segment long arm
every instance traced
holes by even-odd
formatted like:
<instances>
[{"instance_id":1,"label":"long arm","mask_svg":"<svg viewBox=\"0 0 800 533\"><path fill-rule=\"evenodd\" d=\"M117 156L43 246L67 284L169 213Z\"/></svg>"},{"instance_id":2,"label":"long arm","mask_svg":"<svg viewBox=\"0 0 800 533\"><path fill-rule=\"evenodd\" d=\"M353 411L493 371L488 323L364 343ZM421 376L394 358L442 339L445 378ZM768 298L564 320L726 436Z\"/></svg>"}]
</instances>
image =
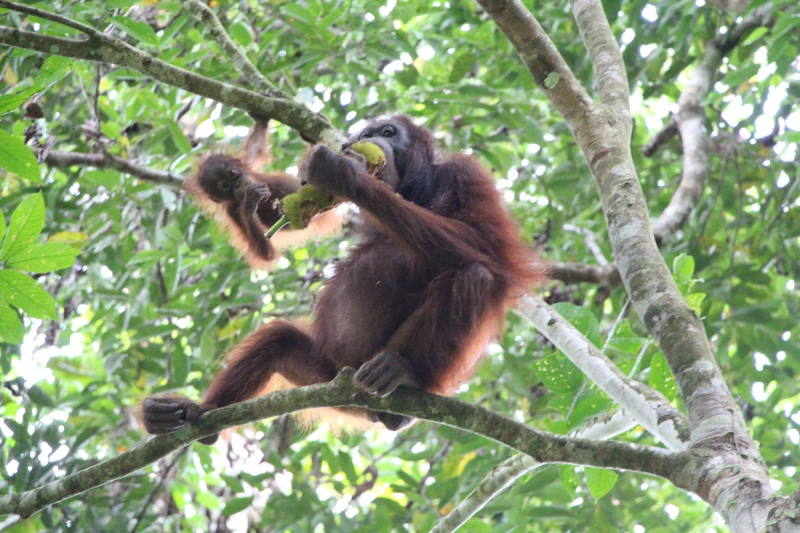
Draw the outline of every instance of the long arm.
<instances>
[{"instance_id":1,"label":"long arm","mask_svg":"<svg viewBox=\"0 0 800 533\"><path fill-rule=\"evenodd\" d=\"M476 261L485 263L491 261L489 256L475 248L483 241L478 229L459 220L442 216L402 198L383 183L369 176L358 161L336 154L326 147L321 145L315 148L310 157L307 168L307 178L310 183L352 201L365 210L393 237L415 252L428 260L456 264Z\"/></svg>"}]
</instances>

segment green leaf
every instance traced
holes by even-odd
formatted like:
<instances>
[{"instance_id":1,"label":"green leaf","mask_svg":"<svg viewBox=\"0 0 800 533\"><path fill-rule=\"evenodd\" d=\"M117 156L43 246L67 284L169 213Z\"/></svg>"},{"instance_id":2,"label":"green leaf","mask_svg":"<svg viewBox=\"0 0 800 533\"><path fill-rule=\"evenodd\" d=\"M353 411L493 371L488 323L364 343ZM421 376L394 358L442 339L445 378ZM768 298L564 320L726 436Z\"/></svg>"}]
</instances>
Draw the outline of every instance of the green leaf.
<instances>
[{"instance_id":1,"label":"green leaf","mask_svg":"<svg viewBox=\"0 0 800 533\"><path fill-rule=\"evenodd\" d=\"M33 385L26 391L31 401L35 404L41 406L55 408L56 404L53 400L42 388L37 385Z\"/></svg>"},{"instance_id":2,"label":"green leaf","mask_svg":"<svg viewBox=\"0 0 800 533\"><path fill-rule=\"evenodd\" d=\"M80 251L84 245L88 242L89 236L83 232L61 231L51 235L47 240L48 243L58 243L67 245L76 250L76 253Z\"/></svg>"},{"instance_id":3,"label":"green leaf","mask_svg":"<svg viewBox=\"0 0 800 533\"><path fill-rule=\"evenodd\" d=\"M234 498L229 500L222 511L222 514L227 517L231 516L248 508L251 504L254 498L255 497L248 497Z\"/></svg>"},{"instance_id":4,"label":"green leaf","mask_svg":"<svg viewBox=\"0 0 800 533\"><path fill-rule=\"evenodd\" d=\"M56 318L55 303L50 295L32 278L18 271L8 269L0 271L0 300L21 310L31 317L41 319Z\"/></svg>"},{"instance_id":5,"label":"green leaf","mask_svg":"<svg viewBox=\"0 0 800 533\"><path fill-rule=\"evenodd\" d=\"M574 427L596 415L607 410L612 403L610 399L604 395L599 394L591 390L588 390L583 393L569 416L569 421L570 427Z\"/></svg>"},{"instance_id":6,"label":"green leaf","mask_svg":"<svg viewBox=\"0 0 800 533\"><path fill-rule=\"evenodd\" d=\"M341 469L351 486L355 487L358 482L358 477L350 453L343 450L338 453L340 471Z\"/></svg>"},{"instance_id":7,"label":"green leaf","mask_svg":"<svg viewBox=\"0 0 800 533\"><path fill-rule=\"evenodd\" d=\"M51 55L46 58L38 74L35 79L36 83L42 87L47 87L55 82L64 78L72 67L73 59L55 55Z\"/></svg>"},{"instance_id":8,"label":"green leaf","mask_svg":"<svg viewBox=\"0 0 800 533\"><path fill-rule=\"evenodd\" d=\"M0 260L10 261L24 250L32 245L41 232L44 224L45 216L44 201L40 192L28 197L16 208L11 217L7 235L0 253Z\"/></svg>"},{"instance_id":9,"label":"green leaf","mask_svg":"<svg viewBox=\"0 0 800 533\"><path fill-rule=\"evenodd\" d=\"M558 354L554 354L533 362L533 369L536 375L544 384L551 391L562 394L576 391L582 385L584 378L583 373L570 361L565 356Z\"/></svg>"},{"instance_id":10,"label":"green leaf","mask_svg":"<svg viewBox=\"0 0 800 533\"><path fill-rule=\"evenodd\" d=\"M649 383L653 388L666 396L668 400L673 401L677 395L677 385L667 361L664 355L660 351L652 357L650 366Z\"/></svg>"},{"instance_id":11,"label":"green leaf","mask_svg":"<svg viewBox=\"0 0 800 533\"><path fill-rule=\"evenodd\" d=\"M684 297L689 291L694 283L693 275L695 267L694 259L690 255L680 254L673 260L673 277L676 284Z\"/></svg>"},{"instance_id":12,"label":"green leaf","mask_svg":"<svg viewBox=\"0 0 800 533\"><path fill-rule=\"evenodd\" d=\"M415 84L419 76L419 73L414 65L406 65L403 69L396 72L394 76L401 84L407 88L409 88Z\"/></svg>"},{"instance_id":13,"label":"green leaf","mask_svg":"<svg viewBox=\"0 0 800 533\"><path fill-rule=\"evenodd\" d=\"M240 45L245 48L253 42L253 39L249 27L239 22L233 24L228 28L228 32L232 39Z\"/></svg>"},{"instance_id":14,"label":"green leaf","mask_svg":"<svg viewBox=\"0 0 800 533\"><path fill-rule=\"evenodd\" d=\"M557 85L560 80L560 75L556 72L552 72L547 75L544 81L545 88L552 89Z\"/></svg>"},{"instance_id":15,"label":"green leaf","mask_svg":"<svg viewBox=\"0 0 800 533\"><path fill-rule=\"evenodd\" d=\"M7 94L0 97L0 115L17 109L27 100L41 88L36 86L34 87L30 87L16 94Z\"/></svg>"},{"instance_id":16,"label":"green leaf","mask_svg":"<svg viewBox=\"0 0 800 533\"><path fill-rule=\"evenodd\" d=\"M575 465L567 464L560 467L560 476L563 487L568 493L572 494L576 492L580 485L580 480L575 470Z\"/></svg>"},{"instance_id":17,"label":"green leaf","mask_svg":"<svg viewBox=\"0 0 800 533\"><path fill-rule=\"evenodd\" d=\"M293 17L298 20L311 25L316 25L316 18L303 7L300 4L292 2L286 2L281 8L284 13L290 17Z\"/></svg>"},{"instance_id":18,"label":"green leaf","mask_svg":"<svg viewBox=\"0 0 800 533\"><path fill-rule=\"evenodd\" d=\"M140 2L142 0L107 0L107 9L121 9L129 7L134 5Z\"/></svg>"},{"instance_id":19,"label":"green leaf","mask_svg":"<svg viewBox=\"0 0 800 533\"><path fill-rule=\"evenodd\" d=\"M175 386L180 386L185 383L189 370L188 357L183 348L177 347L172 354L172 368L171 383Z\"/></svg>"},{"instance_id":20,"label":"green leaf","mask_svg":"<svg viewBox=\"0 0 800 533\"><path fill-rule=\"evenodd\" d=\"M753 30L750 34L739 46L744 47L755 42L765 35L766 35L769 30L767 27L760 27Z\"/></svg>"},{"instance_id":21,"label":"green leaf","mask_svg":"<svg viewBox=\"0 0 800 533\"><path fill-rule=\"evenodd\" d=\"M25 179L37 182L41 182L40 169L35 154L19 139L0 129L0 167Z\"/></svg>"},{"instance_id":22,"label":"green leaf","mask_svg":"<svg viewBox=\"0 0 800 533\"><path fill-rule=\"evenodd\" d=\"M0 341L10 344L21 344L24 337L24 327L17 311L13 309L5 303L0 303Z\"/></svg>"},{"instance_id":23,"label":"green leaf","mask_svg":"<svg viewBox=\"0 0 800 533\"><path fill-rule=\"evenodd\" d=\"M6 232L6 226L5 217L1 210L0 213L0 254L3 248L2 246Z\"/></svg>"},{"instance_id":24,"label":"green leaf","mask_svg":"<svg viewBox=\"0 0 800 533\"><path fill-rule=\"evenodd\" d=\"M138 22L123 16L116 16L111 18L115 25L136 39L146 44L153 45L159 45L159 39L152 27L143 22Z\"/></svg>"},{"instance_id":25,"label":"green leaf","mask_svg":"<svg viewBox=\"0 0 800 533\"><path fill-rule=\"evenodd\" d=\"M473 67L477 60L477 56L470 52L462 54L455 59L449 79L449 83L455 83L461 80Z\"/></svg>"},{"instance_id":26,"label":"green leaf","mask_svg":"<svg viewBox=\"0 0 800 533\"><path fill-rule=\"evenodd\" d=\"M190 142L186 136L181 129L177 122L173 121L169 121L168 126L171 132L174 141L177 148L182 152L189 154L192 150L192 146Z\"/></svg>"},{"instance_id":27,"label":"green leaf","mask_svg":"<svg viewBox=\"0 0 800 533\"><path fill-rule=\"evenodd\" d=\"M600 333L599 325L595 316L586 308L577 306L567 302L561 302L551 306L581 333L586 337L599 349L602 345L602 341Z\"/></svg>"},{"instance_id":28,"label":"green leaf","mask_svg":"<svg viewBox=\"0 0 800 533\"><path fill-rule=\"evenodd\" d=\"M235 476L231 475L224 475L224 474L220 476L228 488L234 493L239 493L244 492L245 489L241 479Z\"/></svg>"},{"instance_id":29,"label":"green leaf","mask_svg":"<svg viewBox=\"0 0 800 533\"><path fill-rule=\"evenodd\" d=\"M697 315L701 315L701 305L705 298L706 294L704 293L693 293L686 296L686 301L689 306Z\"/></svg>"},{"instance_id":30,"label":"green leaf","mask_svg":"<svg viewBox=\"0 0 800 533\"><path fill-rule=\"evenodd\" d=\"M48 243L40 245L34 245L27 248L15 256L9 263L11 267L30 272L37 273L44 273L69 267L74 264L76 252L73 248L66 244Z\"/></svg>"},{"instance_id":31,"label":"green leaf","mask_svg":"<svg viewBox=\"0 0 800 533\"><path fill-rule=\"evenodd\" d=\"M208 509L218 509L222 506L220 500L214 493L208 491L198 491L195 496L197 503Z\"/></svg>"},{"instance_id":32,"label":"green leaf","mask_svg":"<svg viewBox=\"0 0 800 533\"><path fill-rule=\"evenodd\" d=\"M616 472L603 468L587 467L584 468L587 486L595 500L599 500L613 488L619 476Z\"/></svg>"}]
</instances>

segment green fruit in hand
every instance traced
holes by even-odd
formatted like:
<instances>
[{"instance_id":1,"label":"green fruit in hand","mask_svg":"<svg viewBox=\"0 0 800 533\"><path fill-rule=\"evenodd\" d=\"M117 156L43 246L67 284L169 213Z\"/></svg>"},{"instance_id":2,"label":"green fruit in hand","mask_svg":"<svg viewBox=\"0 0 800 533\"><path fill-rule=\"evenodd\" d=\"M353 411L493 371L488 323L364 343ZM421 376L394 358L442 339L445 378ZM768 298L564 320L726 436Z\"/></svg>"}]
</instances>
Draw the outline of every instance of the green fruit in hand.
<instances>
[{"instance_id":1,"label":"green fruit in hand","mask_svg":"<svg viewBox=\"0 0 800 533\"><path fill-rule=\"evenodd\" d=\"M336 202L334 196L323 192L311 185L307 184L300 188L297 192L284 197L281 204L283 215L266 233L266 237L270 238L288 223L295 230L305 229L315 215L332 207ZM367 164L367 171L374 176L386 163L386 157L381 147L374 143L367 141L358 141L349 145L348 148L364 156Z\"/></svg>"},{"instance_id":2,"label":"green fruit in hand","mask_svg":"<svg viewBox=\"0 0 800 533\"><path fill-rule=\"evenodd\" d=\"M358 141L349 145L349 149L364 156L367 164L367 169L369 173L374 175L381 168L386 164L386 157L381 147L374 143L367 141Z\"/></svg>"},{"instance_id":3,"label":"green fruit in hand","mask_svg":"<svg viewBox=\"0 0 800 533\"><path fill-rule=\"evenodd\" d=\"M333 195L330 195L311 185L307 184L302 186L298 192L286 196L282 201L281 207L284 214L293 229L302 229L307 227L312 218L317 214L331 207L335 204L335 199Z\"/></svg>"}]
</instances>

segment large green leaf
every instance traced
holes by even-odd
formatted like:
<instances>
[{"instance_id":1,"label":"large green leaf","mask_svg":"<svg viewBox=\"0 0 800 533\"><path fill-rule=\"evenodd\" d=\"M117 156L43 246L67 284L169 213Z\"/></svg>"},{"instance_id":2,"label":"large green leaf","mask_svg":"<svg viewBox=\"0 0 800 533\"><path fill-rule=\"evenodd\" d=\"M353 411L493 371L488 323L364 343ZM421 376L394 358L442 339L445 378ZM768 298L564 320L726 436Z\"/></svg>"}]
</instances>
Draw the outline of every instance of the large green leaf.
<instances>
[{"instance_id":1,"label":"large green leaf","mask_svg":"<svg viewBox=\"0 0 800 533\"><path fill-rule=\"evenodd\" d=\"M619 476L616 472L607 469L590 467L585 467L585 473L587 485L594 499L598 500L613 489Z\"/></svg>"},{"instance_id":2,"label":"large green leaf","mask_svg":"<svg viewBox=\"0 0 800 533\"><path fill-rule=\"evenodd\" d=\"M16 174L25 179L37 182L41 182L40 169L36 157L30 149L18 138L0 129L0 168Z\"/></svg>"},{"instance_id":3,"label":"large green leaf","mask_svg":"<svg viewBox=\"0 0 800 533\"><path fill-rule=\"evenodd\" d=\"M41 232L44 224L45 216L44 202L40 193L28 197L13 211L8 228L6 238L0 251L0 260L10 261L32 245Z\"/></svg>"},{"instance_id":4,"label":"large green leaf","mask_svg":"<svg viewBox=\"0 0 800 533\"><path fill-rule=\"evenodd\" d=\"M76 250L70 246L65 244L51 243L46 243L39 245L35 244L29 247L24 249L19 253L13 256L8 262L11 267L35 273L44 273L69 267L73 265L75 261Z\"/></svg>"},{"instance_id":5,"label":"large green leaf","mask_svg":"<svg viewBox=\"0 0 800 533\"><path fill-rule=\"evenodd\" d=\"M143 43L155 46L159 45L159 39L152 27L145 23L133 20L131 18L123 16L115 16L110 18L114 23L117 26L130 35Z\"/></svg>"},{"instance_id":6,"label":"large green leaf","mask_svg":"<svg viewBox=\"0 0 800 533\"><path fill-rule=\"evenodd\" d=\"M12 344L21 344L23 340L24 332L23 324L17 312L8 305L4 303L0 303L0 341Z\"/></svg>"},{"instance_id":7,"label":"large green leaf","mask_svg":"<svg viewBox=\"0 0 800 533\"><path fill-rule=\"evenodd\" d=\"M537 376L544 384L548 389L558 393L566 393L575 391L582 385L584 378L583 373L570 361L564 356L560 354L553 354L549 356L533 362L533 369Z\"/></svg>"},{"instance_id":8,"label":"large green leaf","mask_svg":"<svg viewBox=\"0 0 800 533\"><path fill-rule=\"evenodd\" d=\"M12 270L0 270L0 300L21 310L31 317L41 319L56 318L55 304L52 298L38 283L28 276L18 271Z\"/></svg>"}]
</instances>

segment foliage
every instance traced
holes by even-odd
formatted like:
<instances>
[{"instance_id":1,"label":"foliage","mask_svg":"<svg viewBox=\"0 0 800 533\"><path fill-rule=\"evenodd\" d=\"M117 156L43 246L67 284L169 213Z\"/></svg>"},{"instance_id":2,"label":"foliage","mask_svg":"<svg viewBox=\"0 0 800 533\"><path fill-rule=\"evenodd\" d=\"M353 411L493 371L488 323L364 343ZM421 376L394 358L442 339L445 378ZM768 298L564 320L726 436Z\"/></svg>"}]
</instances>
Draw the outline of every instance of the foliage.
<instances>
[{"instance_id":1,"label":"foliage","mask_svg":"<svg viewBox=\"0 0 800 533\"><path fill-rule=\"evenodd\" d=\"M149 393L178 392L197 397L218 367L220 356L266 319L308 316L326 272L353 244L356 230L289 252L270 273L251 273L213 224L175 185L148 181L111 168L59 167L36 163L35 151L109 152L152 168L187 175L199 153L236 150L252 121L246 115L127 69L1 48L0 147L1 186L0 319L0 362L5 376L0 407L0 490L18 492L125 450L145 438L131 413ZM610 261L610 245L588 167L561 119L554 113L499 28L474 3L415 0L398 3L368 0L266 2L220 0L211 3L229 33L268 79L346 132L366 118L401 110L428 124L447 151L471 151L490 167L525 237L549 261L597 264L591 240ZM787 0L777 4L773 29L751 33L728 57L706 104L713 143L710 178L701 202L685 227L661 248L682 291L702 319L728 383L740 400L773 477L793 491L800 454L800 325L800 296L794 282L800 278L800 171L795 155L800 137L797 4ZM379 429L337 437L325 428L303 429L284 417L238 430L226 450L195 446L136 474L7 526L8 531L84 531L239 530L312 531L427 531L511 452L484 438L422 423L396 435ZM465 525L462 531L628 531L639 525L649 532L724 530L704 503L656 478L570 466L548 466L525 477ZM676 138L649 159L640 150L666 121L707 42L737 17L708 3L613 1L603 3L622 45L632 91L634 160L654 218L667 206L681 173L680 141ZM616 408L610 400L516 315L510 314L503 337L459 396L552 432L566 433L594 415ZM179 2L91 1L36 4L106 31L177 66L217 80L243 84L233 65ZM673 400L676 387L665 360L634 313L623 313L626 295L620 287L551 282L542 290L579 329L617 363ZM591 65L564 2L538 2L536 15L585 87L592 87ZM306 145L290 128L274 125L274 168L295 169ZM3 23L59 36L78 36L76 29L6 11ZM619 438L653 443L639 427Z\"/></svg>"}]
</instances>

